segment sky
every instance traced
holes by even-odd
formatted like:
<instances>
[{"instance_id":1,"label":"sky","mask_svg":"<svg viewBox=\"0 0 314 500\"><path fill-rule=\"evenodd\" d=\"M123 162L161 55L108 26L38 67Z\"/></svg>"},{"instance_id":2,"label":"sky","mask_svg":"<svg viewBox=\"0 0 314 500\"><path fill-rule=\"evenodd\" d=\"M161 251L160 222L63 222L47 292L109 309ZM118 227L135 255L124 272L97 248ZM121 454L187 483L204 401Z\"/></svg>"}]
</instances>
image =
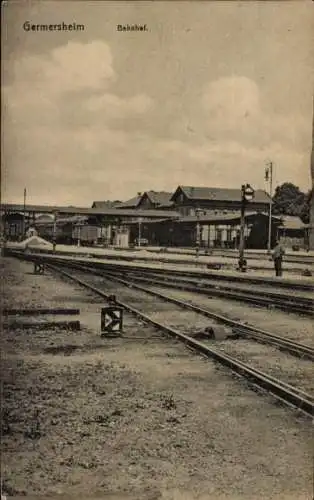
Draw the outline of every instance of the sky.
<instances>
[{"instance_id":1,"label":"sky","mask_svg":"<svg viewBox=\"0 0 314 500\"><path fill-rule=\"evenodd\" d=\"M90 206L94 200L126 200L145 190L172 191L179 185L235 188L249 182L255 189L268 189L264 177L266 163L272 160L274 167L274 188L284 182L293 182L305 191L311 187L310 166L313 108L313 2L305 0L285 2L190 1L146 2L98 1L74 2L37 1L2 3L2 201L22 204L24 186L27 190L27 203ZM27 21L33 24L84 24L84 31L24 31L23 24ZM146 24L148 31L128 32L117 31L117 24Z\"/></svg>"}]
</instances>

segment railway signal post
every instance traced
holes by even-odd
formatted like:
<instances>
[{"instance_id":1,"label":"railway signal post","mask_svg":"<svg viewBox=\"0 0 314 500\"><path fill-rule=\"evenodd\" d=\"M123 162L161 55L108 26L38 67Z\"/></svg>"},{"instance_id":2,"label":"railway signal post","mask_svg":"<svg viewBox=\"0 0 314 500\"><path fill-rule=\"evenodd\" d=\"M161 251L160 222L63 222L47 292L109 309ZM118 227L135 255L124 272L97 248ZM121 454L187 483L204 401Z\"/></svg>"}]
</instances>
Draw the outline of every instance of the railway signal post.
<instances>
[{"instance_id":1,"label":"railway signal post","mask_svg":"<svg viewBox=\"0 0 314 500\"><path fill-rule=\"evenodd\" d=\"M269 215L268 234L267 249L269 254L271 251L271 239L272 211L272 195L273 175L273 164L274 163L270 162L265 170L265 181L270 183L269 184L269 194L270 198L269 207Z\"/></svg>"},{"instance_id":2,"label":"railway signal post","mask_svg":"<svg viewBox=\"0 0 314 500\"><path fill-rule=\"evenodd\" d=\"M123 327L123 308L116 305L112 305L101 309L101 337L112 336L122 335L121 334ZM113 299L111 303L114 303Z\"/></svg>"},{"instance_id":3,"label":"railway signal post","mask_svg":"<svg viewBox=\"0 0 314 500\"><path fill-rule=\"evenodd\" d=\"M245 218L245 209L247 203L253 200L254 196L254 189L248 184L242 185L241 190L241 215L240 232L239 255L238 265L241 272L245 272L247 267L247 262L244 258L244 240Z\"/></svg>"},{"instance_id":4,"label":"railway signal post","mask_svg":"<svg viewBox=\"0 0 314 500\"><path fill-rule=\"evenodd\" d=\"M57 230L57 213L56 211L52 214L54 215L53 224L52 245L53 243L53 253L55 253L56 249Z\"/></svg>"}]
</instances>

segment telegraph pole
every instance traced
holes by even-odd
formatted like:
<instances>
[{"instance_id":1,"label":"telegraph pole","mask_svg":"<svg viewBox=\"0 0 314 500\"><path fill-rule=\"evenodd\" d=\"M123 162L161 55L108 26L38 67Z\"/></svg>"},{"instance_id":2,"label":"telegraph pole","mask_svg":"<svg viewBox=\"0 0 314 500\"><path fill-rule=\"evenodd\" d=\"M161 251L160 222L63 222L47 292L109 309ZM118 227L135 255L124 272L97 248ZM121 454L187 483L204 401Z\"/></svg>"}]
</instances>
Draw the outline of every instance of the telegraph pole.
<instances>
[{"instance_id":1,"label":"telegraph pole","mask_svg":"<svg viewBox=\"0 0 314 500\"><path fill-rule=\"evenodd\" d=\"M23 238L25 237L26 227L26 188L24 188L23 208L23 232L22 236Z\"/></svg>"},{"instance_id":2,"label":"telegraph pole","mask_svg":"<svg viewBox=\"0 0 314 500\"><path fill-rule=\"evenodd\" d=\"M269 194L270 198L269 207L269 217L268 232L268 236L267 249L270 254L271 250L271 239L272 219L272 198L273 178L273 163L274 162L270 161L265 171L265 180L270 183L269 184Z\"/></svg>"}]
</instances>

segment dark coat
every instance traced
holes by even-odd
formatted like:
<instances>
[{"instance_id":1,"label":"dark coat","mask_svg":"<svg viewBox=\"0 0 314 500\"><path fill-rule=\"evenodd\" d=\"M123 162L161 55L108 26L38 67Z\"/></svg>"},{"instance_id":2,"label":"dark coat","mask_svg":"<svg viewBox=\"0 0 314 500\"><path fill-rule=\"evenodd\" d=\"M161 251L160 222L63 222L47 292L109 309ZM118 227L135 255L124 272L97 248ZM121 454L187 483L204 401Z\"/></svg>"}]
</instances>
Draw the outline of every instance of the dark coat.
<instances>
[{"instance_id":1,"label":"dark coat","mask_svg":"<svg viewBox=\"0 0 314 500\"><path fill-rule=\"evenodd\" d=\"M282 259L283 255L284 255L285 251L282 245L281 244L277 244L273 250L273 259Z\"/></svg>"}]
</instances>

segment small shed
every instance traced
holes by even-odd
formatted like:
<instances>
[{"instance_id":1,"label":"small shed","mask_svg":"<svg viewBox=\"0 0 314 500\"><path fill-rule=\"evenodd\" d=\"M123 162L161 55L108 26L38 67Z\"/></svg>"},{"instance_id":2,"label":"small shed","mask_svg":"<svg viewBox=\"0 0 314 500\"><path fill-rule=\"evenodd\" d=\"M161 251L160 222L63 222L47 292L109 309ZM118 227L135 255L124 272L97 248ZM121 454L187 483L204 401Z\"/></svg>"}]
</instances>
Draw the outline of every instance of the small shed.
<instances>
[{"instance_id":1,"label":"small shed","mask_svg":"<svg viewBox=\"0 0 314 500\"><path fill-rule=\"evenodd\" d=\"M10 212L2 214L2 223L4 230L5 238L9 240L16 241L23 239L26 231L29 226L30 220L29 216L19 212Z\"/></svg>"},{"instance_id":2,"label":"small shed","mask_svg":"<svg viewBox=\"0 0 314 500\"><path fill-rule=\"evenodd\" d=\"M281 218L281 223L278 227L278 237L285 246L289 248L298 247L303 248L306 246L307 234L307 227L298 216L294 216L282 215Z\"/></svg>"}]
</instances>

